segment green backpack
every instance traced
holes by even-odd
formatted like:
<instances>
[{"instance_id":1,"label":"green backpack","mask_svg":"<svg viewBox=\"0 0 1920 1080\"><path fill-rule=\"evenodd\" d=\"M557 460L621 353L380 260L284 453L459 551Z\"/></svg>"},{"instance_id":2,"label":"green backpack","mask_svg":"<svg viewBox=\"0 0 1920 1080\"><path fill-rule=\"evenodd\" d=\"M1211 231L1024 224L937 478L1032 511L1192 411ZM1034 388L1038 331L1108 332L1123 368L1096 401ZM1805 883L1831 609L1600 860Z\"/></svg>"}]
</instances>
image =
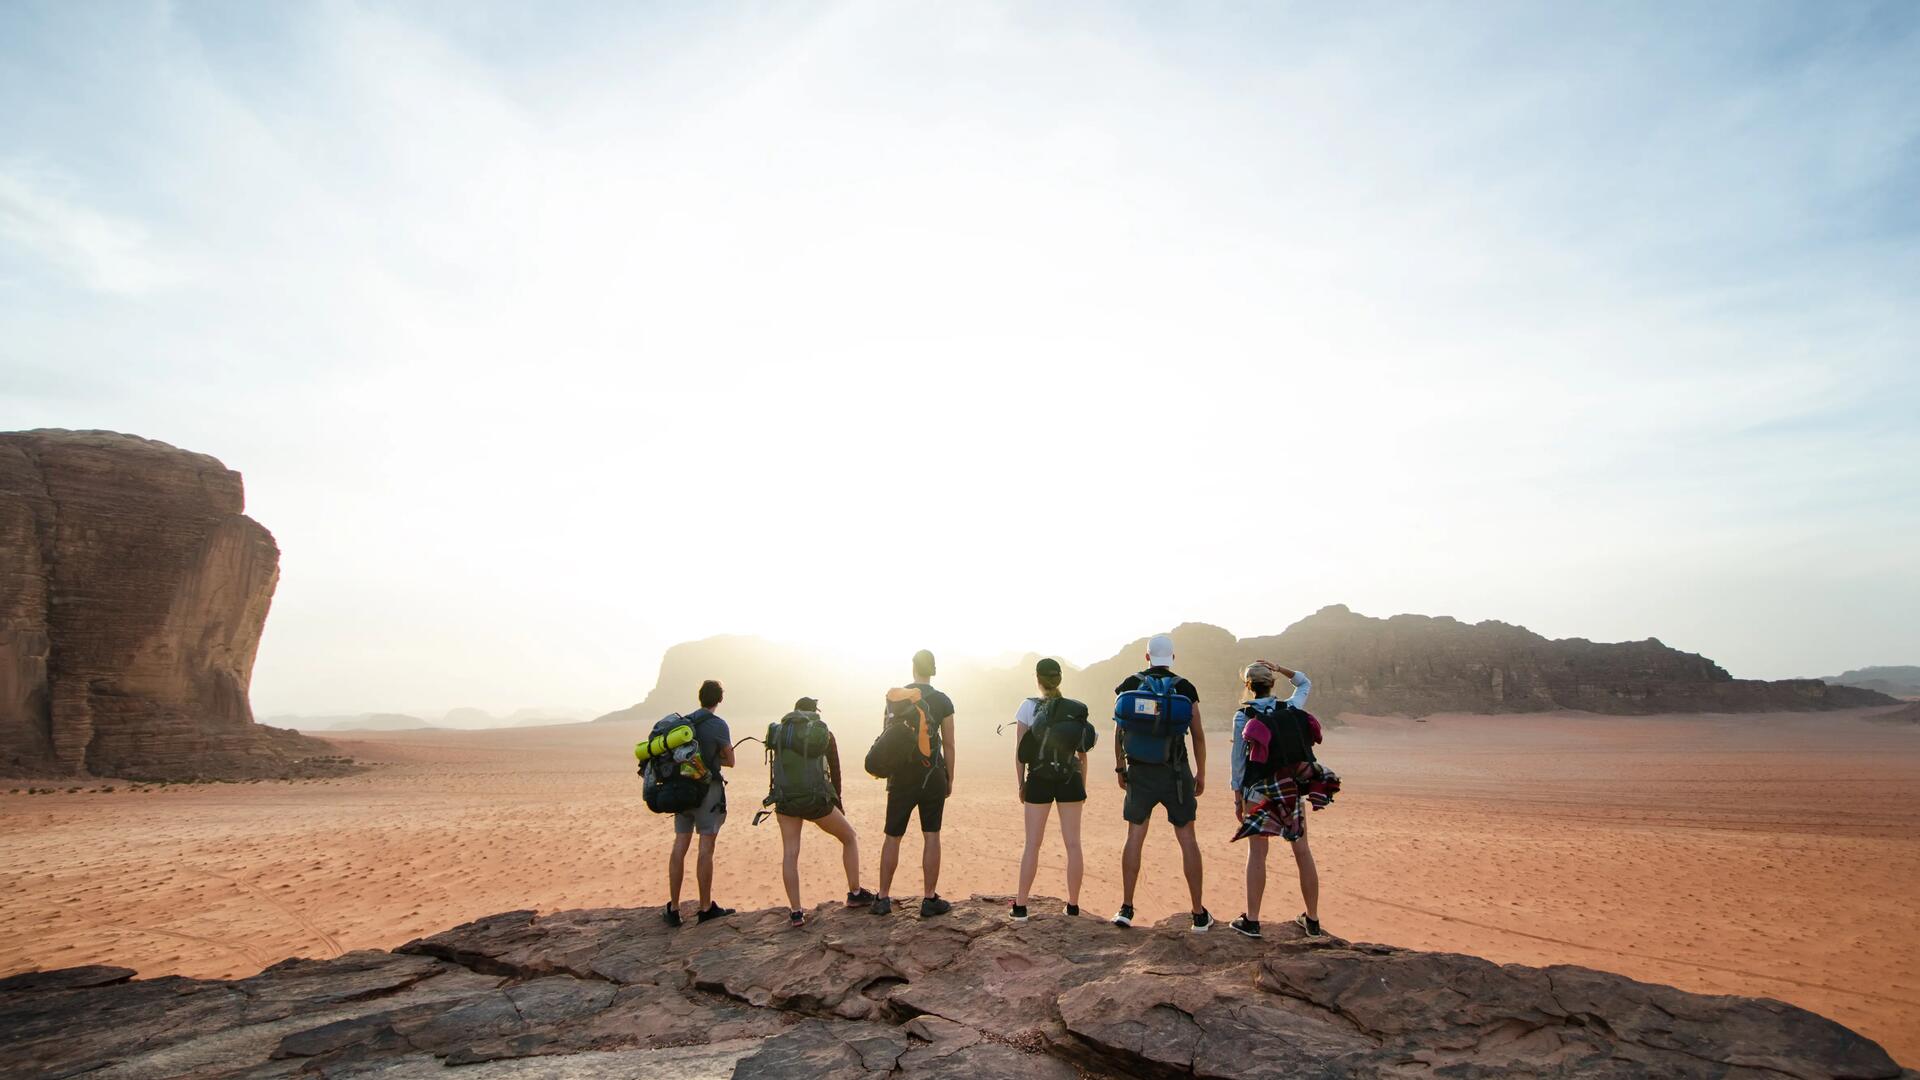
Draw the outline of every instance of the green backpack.
<instances>
[{"instance_id":1,"label":"green backpack","mask_svg":"<svg viewBox=\"0 0 1920 1080\"><path fill-rule=\"evenodd\" d=\"M769 727L766 742L769 767L770 790L762 806L771 806L777 814L815 820L832 811L838 802L828 774L827 755L832 739L830 731L817 712L793 711Z\"/></svg>"}]
</instances>

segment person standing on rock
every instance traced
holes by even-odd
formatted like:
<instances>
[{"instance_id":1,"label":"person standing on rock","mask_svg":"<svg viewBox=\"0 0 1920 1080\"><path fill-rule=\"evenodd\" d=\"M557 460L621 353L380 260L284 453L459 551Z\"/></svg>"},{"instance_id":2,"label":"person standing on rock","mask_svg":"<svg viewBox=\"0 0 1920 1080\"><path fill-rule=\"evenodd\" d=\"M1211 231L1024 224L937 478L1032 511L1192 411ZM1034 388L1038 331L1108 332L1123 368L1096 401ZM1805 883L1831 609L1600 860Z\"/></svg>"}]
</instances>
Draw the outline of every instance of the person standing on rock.
<instances>
[{"instance_id":1,"label":"person standing on rock","mask_svg":"<svg viewBox=\"0 0 1920 1080\"><path fill-rule=\"evenodd\" d=\"M735 763L728 724L713 711L723 700L723 687L717 680L704 680L697 693L700 707L683 718L691 726L711 779L706 796L697 808L674 813L675 837L668 864L670 902L663 916L669 926L678 927L683 922L679 910L686 857L696 832L699 840L696 874L699 903L697 921L702 923L733 914L733 909L723 908L711 899L717 834L727 818L725 784L720 770Z\"/></svg>"},{"instance_id":2,"label":"person standing on rock","mask_svg":"<svg viewBox=\"0 0 1920 1080\"><path fill-rule=\"evenodd\" d=\"M880 894L871 911L878 916L891 913L891 887L899 858L899 849L910 819L917 811L923 839L923 896L919 911L922 918L945 915L952 905L938 895L937 888L941 864L940 833L945 803L952 790L955 777L955 706L949 697L929 683L937 670L932 652L923 649L912 657L913 680L905 689L917 692L923 723L929 728L926 761L912 763L889 774L880 870Z\"/></svg>"},{"instance_id":3,"label":"person standing on rock","mask_svg":"<svg viewBox=\"0 0 1920 1080\"><path fill-rule=\"evenodd\" d=\"M1061 833L1066 850L1067 916L1079 916L1078 899L1084 871L1081 843L1081 822L1086 796L1087 753L1097 737L1084 704L1061 696L1062 668L1057 660L1045 657L1037 662L1035 671L1040 697L1025 699L1014 717L1020 729L1015 748L1016 779L1025 817L1025 845L1020 865L1018 891L1010 913L1014 922L1028 921L1027 899L1038 869L1039 853L1051 805L1058 804Z\"/></svg>"},{"instance_id":4,"label":"person standing on rock","mask_svg":"<svg viewBox=\"0 0 1920 1080\"><path fill-rule=\"evenodd\" d=\"M1265 661L1256 661L1242 672L1247 699L1236 714L1231 759L1236 812L1241 824L1233 839L1248 839L1247 910L1230 925L1235 930L1254 939L1262 936L1259 919L1266 881L1266 866L1270 837L1277 836L1291 844L1306 910L1295 920L1309 936L1319 936L1317 869L1306 837L1306 807L1324 808L1341 788L1338 776L1315 760L1312 746L1319 741L1318 722L1303 710L1312 685L1304 673ZM1287 677L1294 689L1283 701L1273 693L1279 677Z\"/></svg>"},{"instance_id":5,"label":"person standing on rock","mask_svg":"<svg viewBox=\"0 0 1920 1080\"><path fill-rule=\"evenodd\" d=\"M1114 742L1117 780L1125 795L1123 813L1129 827L1122 860L1123 903L1111 922L1122 927L1131 926L1134 916L1133 902L1150 815L1156 806L1162 806L1179 842L1190 896L1193 932L1207 932L1216 922L1204 906L1202 857L1194 830L1198 797L1205 791L1206 749L1196 686L1171 670L1175 647L1170 634L1151 637L1146 656L1148 667L1116 686L1115 717L1120 729ZM1187 738L1192 740L1191 760L1187 752Z\"/></svg>"},{"instance_id":6,"label":"person standing on rock","mask_svg":"<svg viewBox=\"0 0 1920 1080\"><path fill-rule=\"evenodd\" d=\"M848 908L872 905L876 896L860 884L860 861L857 834L843 812L841 768L836 740L820 717L817 699L805 697L798 699L793 710L769 728L766 740L771 790L763 803L777 815L783 846L782 878L790 908L789 925L796 928L805 925L805 913L800 900L799 856L804 823L811 821L842 844Z\"/></svg>"}]
</instances>

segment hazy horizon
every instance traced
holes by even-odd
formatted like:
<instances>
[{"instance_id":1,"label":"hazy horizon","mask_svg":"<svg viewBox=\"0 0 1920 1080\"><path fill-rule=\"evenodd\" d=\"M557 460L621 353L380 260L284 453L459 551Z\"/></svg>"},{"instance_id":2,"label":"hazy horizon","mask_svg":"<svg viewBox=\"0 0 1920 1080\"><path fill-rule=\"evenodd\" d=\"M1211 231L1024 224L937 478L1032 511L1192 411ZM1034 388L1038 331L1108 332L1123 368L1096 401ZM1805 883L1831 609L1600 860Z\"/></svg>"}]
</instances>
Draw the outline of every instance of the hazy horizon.
<instances>
[{"instance_id":1,"label":"hazy horizon","mask_svg":"<svg viewBox=\"0 0 1920 1080\"><path fill-rule=\"evenodd\" d=\"M874 658L1057 649L1082 664L1187 619L1267 635L1325 605L1515 622L1549 637L1663 641L1754 679L1920 662L1920 304L1920 6L1903 3L1289 8L823 4L751 9L305 4L47 4L0 8L0 429L107 427L213 454L246 477L249 512L279 539L283 570L252 684L258 716L632 703L647 694L667 645L734 631Z\"/></svg>"}]
</instances>

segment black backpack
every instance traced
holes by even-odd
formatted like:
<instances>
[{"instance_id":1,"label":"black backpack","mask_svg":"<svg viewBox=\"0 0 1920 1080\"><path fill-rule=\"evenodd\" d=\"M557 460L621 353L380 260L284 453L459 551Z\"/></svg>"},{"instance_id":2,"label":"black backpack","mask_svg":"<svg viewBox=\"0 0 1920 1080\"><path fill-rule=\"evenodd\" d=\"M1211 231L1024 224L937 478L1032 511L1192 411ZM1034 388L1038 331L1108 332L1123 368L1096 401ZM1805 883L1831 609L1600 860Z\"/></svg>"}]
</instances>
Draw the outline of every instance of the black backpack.
<instances>
[{"instance_id":1,"label":"black backpack","mask_svg":"<svg viewBox=\"0 0 1920 1080\"><path fill-rule=\"evenodd\" d=\"M1247 776L1253 779L1269 779L1280 771L1297 765L1316 761L1312 748L1312 737L1309 714L1283 701L1276 701L1267 707L1249 701L1243 705L1248 715L1247 724L1261 723L1270 732L1265 762L1255 762L1250 755L1246 763Z\"/></svg>"},{"instance_id":2,"label":"black backpack","mask_svg":"<svg viewBox=\"0 0 1920 1080\"><path fill-rule=\"evenodd\" d=\"M1064 776L1076 771L1076 756L1092 749L1097 741L1097 731L1089 720L1089 710L1083 702L1062 697L1050 699L1035 699L1035 720L1022 736L1017 752L1019 761L1029 766L1029 776L1037 774L1053 777Z\"/></svg>"},{"instance_id":3,"label":"black backpack","mask_svg":"<svg viewBox=\"0 0 1920 1080\"><path fill-rule=\"evenodd\" d=\"M649 736L662 736L675 727L689 723L696 735L693 740L671 751L650 756L642 765L643 798L650 811L665 814L694 810L701 806L714 779L697 738L701 724L706 722L706 716L692 719L671 715L656 723Z\"/></svg>"}]
</instances>

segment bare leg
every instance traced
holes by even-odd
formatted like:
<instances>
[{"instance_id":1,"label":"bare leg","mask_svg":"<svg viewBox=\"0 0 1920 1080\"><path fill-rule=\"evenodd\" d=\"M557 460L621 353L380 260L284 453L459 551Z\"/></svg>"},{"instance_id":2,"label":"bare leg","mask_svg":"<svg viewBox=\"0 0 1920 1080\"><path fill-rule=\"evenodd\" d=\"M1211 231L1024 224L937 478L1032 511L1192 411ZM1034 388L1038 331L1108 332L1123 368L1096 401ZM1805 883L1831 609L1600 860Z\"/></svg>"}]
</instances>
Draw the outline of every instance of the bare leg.
<instances>
[{"instance_id":1,"label":"bare leg","mask_svg":"<svg viewBox=\"0 0 1920 1080\"><path fill-rule=\"evenodd\" d=\"M880 897L891 897L890 889L898 863L901 838L888 835L884 837L880 865Z\"/></svg>"},{"instance_id":2,"label":"bare leg","mask_svg":"<svg viewBox=\"0 0 1920 1080\"><path fill-rule=\"evenodd\" d=\"M1140 869L1143 845L1150 823L1142 823L1137 825L1129 824L1128 833L1123 850L1122 868L1123 878L1123 905L1131 906Z\"/></svg>"},{"instance_id":3,"label":"bare leg","mask_svg":"<svg viewBox=\"0 0 1920 1080\"><path fill-rule=\"evenodd\" d=\"M1259 922L1266 880L1266 867L1270 844L1269 838L1263 835L1248 837L1248 852L1246 872L1246 882L1247 902L1246 917L1255 922Z\"/></svg>"},{"instance_id":4,"label":"bare leg","mask_svg":"<svg viewBox=\"0 0 1920 1080\"><path fill-rule=\"evenodd\" d=\"M937 895L937 885L941 864L941 853L940 834L936 832L925 832L923 836L923 896L930 897Z\"/></svg>"},{"instance_id":5,"label":"bare leg","mask_svg":"<svg viewBox=\"0 0 1920 1080\"><path fill-rule=\"evenodd\" d=\"M775 815L781 830L783 849L782 877L791 910L801 910L798 861L800 850L802 819L787 815Z\"/></svg>"},{"instance_id":6,"label":"bare leg","mask_svg":"<svg viewBox=\"0 0 1920 1080\"><path fill-rule=\"evenodd\" d=\"M841 810L836 808L827 815L817 820L816 824L830 835L839 840L843 847L843 864L849 893L857 892L860 888L859 853L857 834Z\"/></svg>"},{"instance_id":7,"label":"bare leg","mask_svg":"<svg viewBox=\"0 0 1920 1080\"><path fill-rule=\"evenodd\" d=\"M1080 840L1081 832L1081 818L1085 803L1063 803L1058 805L1061 830L1067 853L1067 873L1068 903L1076 907L1084 873L1084 864Z\"/></svg>"},{"instance_id":8,"label":"bare leg","mask_svg":"<svg viewBox=\"0 0 1920 1080\"><path fill-rule=\"evenodd\" d=\"M693 836L689 834L676 834L670 854L668 868L670 900L670 906L677 910L681 897L685 861Z\"/></svg>"},{"instance_id":9,"label":"bare leg","mask_svg":"<svg viewBox=\"0 0 1920 1080\"><path fill-rule=\"evenodd\" d=\"M1317 921L1318 917L1317 905L1319 885L1316 866L1306 836L1302 836L1291 844L1299 874L1302 895L1305 903L1307 916Z\"/></svg>"},{"instance_id":10,"label":"bare leg","mask_svg":"<svg viewBox=\"0 0 1920 1080\"><path fill-rule=\"evenodd\" d=\"M1019 883L1015 904L1022 907L1026 905L1037 870L1040 848L1049 811L1050 804L1024 803L1025 842L1019 870Z\"/></svg>"},{"instance_id":11,"label":"bare leg","mask_svg":"<svg viewBox=\"0 0 1920 1080\"><path fill-rule=\"evenodd\" d=\"M1203 910L1203 880L1202 857L1198 844L1194 824L1190 823L1175 829L1177 839L1182 851L1184 873L1189 887L1192 913L1197 914Z\"/></svg>"},{"instance_id":12,"label":"bare leg","mask_svg":"<svg viewBox=\"0 0 1920 1080\"><path fill-rule=\"evenodd\" d=\"M712 905L712 887L714 871L714 857L717 834L704 834L699 836L696 876L699 898L699 911L706 911Z\"/></svg>"}]
</instances>

